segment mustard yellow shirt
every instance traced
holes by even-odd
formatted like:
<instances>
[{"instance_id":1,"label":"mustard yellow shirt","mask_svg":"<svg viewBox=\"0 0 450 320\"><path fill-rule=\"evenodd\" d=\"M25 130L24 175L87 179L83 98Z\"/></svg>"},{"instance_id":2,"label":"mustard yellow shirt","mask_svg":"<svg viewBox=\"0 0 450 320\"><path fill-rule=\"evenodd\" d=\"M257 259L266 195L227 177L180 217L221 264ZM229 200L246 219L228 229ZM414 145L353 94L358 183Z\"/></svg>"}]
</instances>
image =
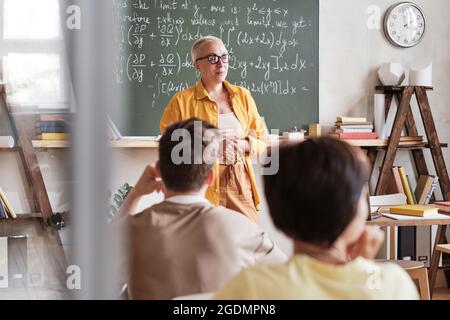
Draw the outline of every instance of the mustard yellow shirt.
<instances>
[{"instance_id":1,"label":"mustard yellow shirt","mask_svg":"<svg viewBox=\"0 0 450 320\"><path fill-rule=\"evenodd\" d=\"M296 255L284 264L276 266L264 266L249 268L242 271L222 288L215 297L215 299L222 300L234 299L241 300L255 299L260 300L271 300L280 299L291 300L304 299L308 300L315 299L365 299L389 300L394 299L420 299L417 290L413 282L407 273L397 265L390 263L376 263L360 257L344 265L336 266L318 260L306 255Z\"/></svg>"},{"instance_id":2,"label":"mustard yellow shirt","mask_svg":"<svg viewBox=\"0 0 450 320\"><path fill-rule=\"evenodd\" d=\"M253 196L256 208L259 209L260 199L257 189L252 165L250 159L251 155L262 153L266 149L265 131L264 124L259 114L255 103L249 91L242 87L233 85L226 81L223 82L229 94L232 108L244 131L243 139L248 139L250 146L250 154L245 156L244 161L244 165L249 175ZM218 108L216 104L209 96L200 79L196 85L175 94L169 102L163 113L160 122L160 129L162 134L168 126L175 122L195 117L208 122L218 127ZM206 197L213 205L218 205L220 201L219 180L219 166L217 162L214 167L216 179L213 185L206 191Z\"/></svg>"}]
</instances>

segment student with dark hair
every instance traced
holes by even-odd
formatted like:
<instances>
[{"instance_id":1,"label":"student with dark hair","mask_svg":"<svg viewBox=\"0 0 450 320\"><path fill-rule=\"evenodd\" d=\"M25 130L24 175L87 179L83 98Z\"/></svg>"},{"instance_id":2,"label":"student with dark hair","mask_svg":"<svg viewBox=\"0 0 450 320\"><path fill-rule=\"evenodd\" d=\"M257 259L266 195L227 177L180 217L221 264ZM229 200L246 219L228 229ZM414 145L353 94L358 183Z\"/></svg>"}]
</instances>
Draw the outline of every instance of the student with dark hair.
<instances>
[{"instance_id":1,"label":"student with dark hair","mask_svg":"<svg viewBox=\"0 0 450 320\"><path fill-rule=\"evenodd\" d=\"M295 254L287 263L277 266L265 266L249 268L242 271L217 294L216 299L418 299L418 293L408 274L395 264L381 264L371 261L375 256L383 240L384 235L377 227L365 225L368 214L367 193L367 184L369 177L369 170L366 158L361 151L342 141L327 137L308 140L299 144L284 146L279 149L279 171L274 175L264 177L265 194L274 224L294 241Z\"/></svg>"},{"instance_id":2,"label":"student with dark hair","mask_svg":"<svg viewBox=\"0 0 450 320\"><path fill-rule=\"evenodd\" d=\"M286 261L286 257L258 226L242 214L223 207L215 207L204 198L205 191L214 181L213 166L217 158L218 141L215 127L198 119L191 119L169 125L159 142L159 161L154 165L147 166L142 175L127 197L121 209L121 217L126 217L128 230L128 243L127 247L128 261L128 294L131 299L170 299L174 297L215 291L243 267L265 262L272 263L280 263ZM166 200L137 213L138 203L142 196L159 190L164 190Z\"/></svg>"}]
</instances>

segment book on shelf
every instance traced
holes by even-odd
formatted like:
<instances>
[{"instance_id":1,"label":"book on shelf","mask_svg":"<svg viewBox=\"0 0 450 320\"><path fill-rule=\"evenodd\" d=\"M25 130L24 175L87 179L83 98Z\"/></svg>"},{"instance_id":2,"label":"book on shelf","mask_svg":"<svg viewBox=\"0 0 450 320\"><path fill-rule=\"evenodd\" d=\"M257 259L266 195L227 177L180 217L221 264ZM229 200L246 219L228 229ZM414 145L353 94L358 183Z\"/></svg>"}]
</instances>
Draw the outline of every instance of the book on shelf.
<instances>
[{"instance_id":1,"label":"book on shelf","mask_svg":"<svg viewBox=\"0 0 450 320\"><path fill-rule=\"evenodd\" d=\"M397 206L391 207L389 211L391 215L392 214L395 214L411 216L425 217L428 215L437 214L438 212L438 208L432 205L425 205L409 204L407 205Z\"/></svg>"},{"instance_id":2,"label":"book on shelf","mask_svg":"<svg viewBox=\"0 0 450 320\"><path fill-rule=\"evenodd\" d=\"M398 169L399 174L401 179L402 184L406 197L407 195L407 200L408 204L412 204L411 205L415 203L413 195L411 191L411 190L407 175L406 174L403 166L399 166Z\"/></svg>"},{"instance_id":3,"label":"book on shelf","mask_svg":"<svg viewBox=\"0 0 450 320\"><path fill-rule=\"evenodd\" d=\"M355 128L339 127L341 128L337 128L333 131L336 133L369 133L373 132L373 128Z\"/></svg>"},{"instance_id":4,"label":"book on shelf","mask_svg":"<svg viewBox=\"0 0 450 320\"><path fill-rule=\"evenodd\" d=\"M336 138L346 140L368 140L377 139L379 135L375 132L348 132L344 133L334 132L330 132L329 135Z\"/></svg>"},{"instance_id":5,"label":"book on shelf","mask_svg":"<svg viewBox=\"0 0 450 320\"><path fill-rule=\"evenodd\" d=\"M7 215L8 216L14 219L14 218L18 217L17 216L13 208L9 202L2 188L0 186L0 201L4 208Z\"/></svg>"},{"instance_id":6,"label":"book on shelf","mask_svg":"<svg viewBox=\"0 0 450 320\"><path fill-rule=\"evenodd\" d=\"M442 201L438 202L434 202L433 205L438 208L439 213L448 214L450 214L450 201Z\"/></svg>"},{"instance_id":7,"label":"book on shelf","mask_svg":"<svg viewBox=\"0 0 450 320\"><path fill-rule=\"evenodd\" d=\"M393 166L391 170L392 170L392 174L395 191L396 192L405 194L405 191L403 187L402 179L401 179L398 167Z\"/></svg>"},{"instance_id":8,"label":"book on shelf","mask_svg":"<svg viewBox=\"0 0 450 320\"><path fill-rule=\"evenodd\" d=\"M423 137L421 136L401 136L400 139L400 141L408 141L423 142ZM390 138L389 136L388 139Z\"/></svg>"},{"instance_id":9,"label":"book on shelf","mask_svg":"<svg viewBox=\"0 0 450 320\"><path fill-rule=\"evenodd\" d=\"M432 197L435 190L438 185L439 181L439 177L437 176L435 176L430 189L426 197L425 204L428 204L431 200Z\"/></svg>"},{"instance_id":10,"label":"book on shelf","mask_svg":"<svg viewBox=\"0 0 450 320\"><path fill-rule=\"evenodd\" d=\"M37 128L50 127L55 128L53 127L67 128L68 126L68 124L64 121L58 120L56 121L36 121L35 125Z\"/></svg>"},{"instance_id":11,"label":"book on shelf","mask_svg":"<svg viewBox=\"0 0 450 320\"><path fill-rule=\"evenodd\" d=\"M411 195L413 199L413 204L418 204L417 200L413 191L412 190L412 186L411 182L410 177L409 175L406 175L406 177L408 184L411 194Z\"/></svg>"},{"instance_id":12,"label":"book on shelf","mask_svg":"<svg viewBox=\"0 0 450 320\"><path fill-rule=\"evenodd\" d=\"M335 121L335 125L338 126L372 126L373 128L373 124L370 122L364 121L366 122L347 122Z\"/></svg>"},{"instance_id":13,"label":"book on shelf","mask_svg":"<svg viewBox=\"0 0 450 320\"><path fill-rule=\"evenodd\" d=\"M433 182L435 177L430 175L420 175L419 179L418 180L416 188L414 192L415 196L417 200L417 204L427 204L427 197L432 187Z\"/></svg>"},{"instance_id":14,"label":"book on shelf","mask_svg":"<svg viewBox=\"0 0 450 320\"><path fill-rule=\"evenodd\" d=\"M71 116L68 112L67 114L39 114L35 123L35 129L36 139L43 140L68 140L69 123Z\"/></svg>"},{"instance_id":15,"label":"book on shelf","mask_svg":"<svg viewBox=\"0 0 450 320\"><path fill-rule=\"evenodd\" d=\"M40 133L42 134L39 134L35 137L39 140L70 140L70 135L67 133Z\"/></svg>"},{"instance_id":16,"label":"book on shelf","mask_svg":"<svg viewBox=\"0 0 450 320\"><path fill-rule=\"evenodd\" d=\"M334 125L338 128L358 129L373 129L373 125L369 123L365 124L347 124L337 123Z\"/></svg>"},{"instance_id":17,"label":"book on shelf","mask_svg":"<svg viewBox=\"0 0 450 320\"><path fill-rule=\"evenodd\" d=\"M337 118L337 122L346 123L366 123L367 121L368 120L364 117L356 117L342 116L338 116Z\"/></svg>"},{"instance_id":18,"label":"book on shelf","mask_svg":"<svg viewBox=\"0 0 450 320\"><path fill-rule=\"evenodd\" d=\"M62 127L38 127L35 132L36 132L37 136L38 134L47 133L68 133L68 131L66 128Z\"/></svg>"},{"instance_id":19,"label":"book on shelf","mask_svg":"<svg viewBox=\"0 0 450 320\"><path fill-rule=\"evenodd\" d=\"M61 113L56 113L54 114L40 114L38 118L39 118L40 121L65 121L69 113L65 114L64 113L60 114Z\"/></svg>"}]
</instances>

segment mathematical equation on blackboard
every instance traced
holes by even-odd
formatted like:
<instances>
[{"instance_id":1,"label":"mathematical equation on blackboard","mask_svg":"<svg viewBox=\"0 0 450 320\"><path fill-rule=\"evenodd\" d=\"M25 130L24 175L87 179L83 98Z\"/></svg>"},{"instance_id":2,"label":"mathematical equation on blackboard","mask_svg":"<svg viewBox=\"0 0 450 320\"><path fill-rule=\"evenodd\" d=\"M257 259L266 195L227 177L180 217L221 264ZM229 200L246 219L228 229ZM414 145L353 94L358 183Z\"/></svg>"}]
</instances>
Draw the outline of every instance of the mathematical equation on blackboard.
<instances>
[{"instance_id":1,"label":"mathematical equation on blackboard","mask_svg":"<svg viewBox=\"0 0 450 320\"><path fill-rule=\"evenodd\" d=\"M241 2L228 1L213 5L211 1L171 0L114 0L115 19L118 30L116 41L119 53L114 68L115 79L118 84L131 83L135 86L141 86L149 91L150 97L149 105L153 107L160 105L157 100L164 96L164 102L176 92L193 85L196 78L196 73L191 59L190 48L193 42L200 37L211 34L221 38L231 55L229 62L229 77L231 82L246 87L254 94L264 96L293 96L310 91L307 81L297 81L305 71L315 67L313 60L308 58L303 41L305 34L312 31L312 23L299 12L294 13L281 5L275 0L269 1L270 5L265 6L256 2L246 5Z\"/></svg>"}]
</instances>

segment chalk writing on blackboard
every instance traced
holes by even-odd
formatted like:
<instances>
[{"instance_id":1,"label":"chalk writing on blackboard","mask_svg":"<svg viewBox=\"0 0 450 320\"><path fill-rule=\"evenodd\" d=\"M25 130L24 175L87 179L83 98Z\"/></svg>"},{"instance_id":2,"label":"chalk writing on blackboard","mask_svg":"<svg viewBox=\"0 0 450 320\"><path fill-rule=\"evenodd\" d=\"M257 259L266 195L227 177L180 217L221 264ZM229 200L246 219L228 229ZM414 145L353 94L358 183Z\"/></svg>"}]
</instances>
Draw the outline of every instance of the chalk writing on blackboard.
<instances>
[{"instance_id":1,"label":"chalk writing on blackboard","mask_svg":"<svg viewBox=\"0 0 450 320\"><path fill-rule=\"evenodd\" d=\"M314 21L289 1L276 0L260 1L228 1L214 5L212 1L172 0L114 0L116 26L119 30L117 41L119 55L116 60L114 73L117 84L125 84L133 87L137 90L145 90L147 108L163 108L174 93L192 86L197 78L191 61L190 48L194 41L204 35L216 35L223 40L230 54L228 81L243 86L250 90L256 101L262 99L284 97L293 101L302 95L310 95L317 85L312 79L316 78L318 61L315 43L305 43L314 38L318 29L318 21ZM263 110L270 107L262 105Z\"/></svg>"}]
</instances>

